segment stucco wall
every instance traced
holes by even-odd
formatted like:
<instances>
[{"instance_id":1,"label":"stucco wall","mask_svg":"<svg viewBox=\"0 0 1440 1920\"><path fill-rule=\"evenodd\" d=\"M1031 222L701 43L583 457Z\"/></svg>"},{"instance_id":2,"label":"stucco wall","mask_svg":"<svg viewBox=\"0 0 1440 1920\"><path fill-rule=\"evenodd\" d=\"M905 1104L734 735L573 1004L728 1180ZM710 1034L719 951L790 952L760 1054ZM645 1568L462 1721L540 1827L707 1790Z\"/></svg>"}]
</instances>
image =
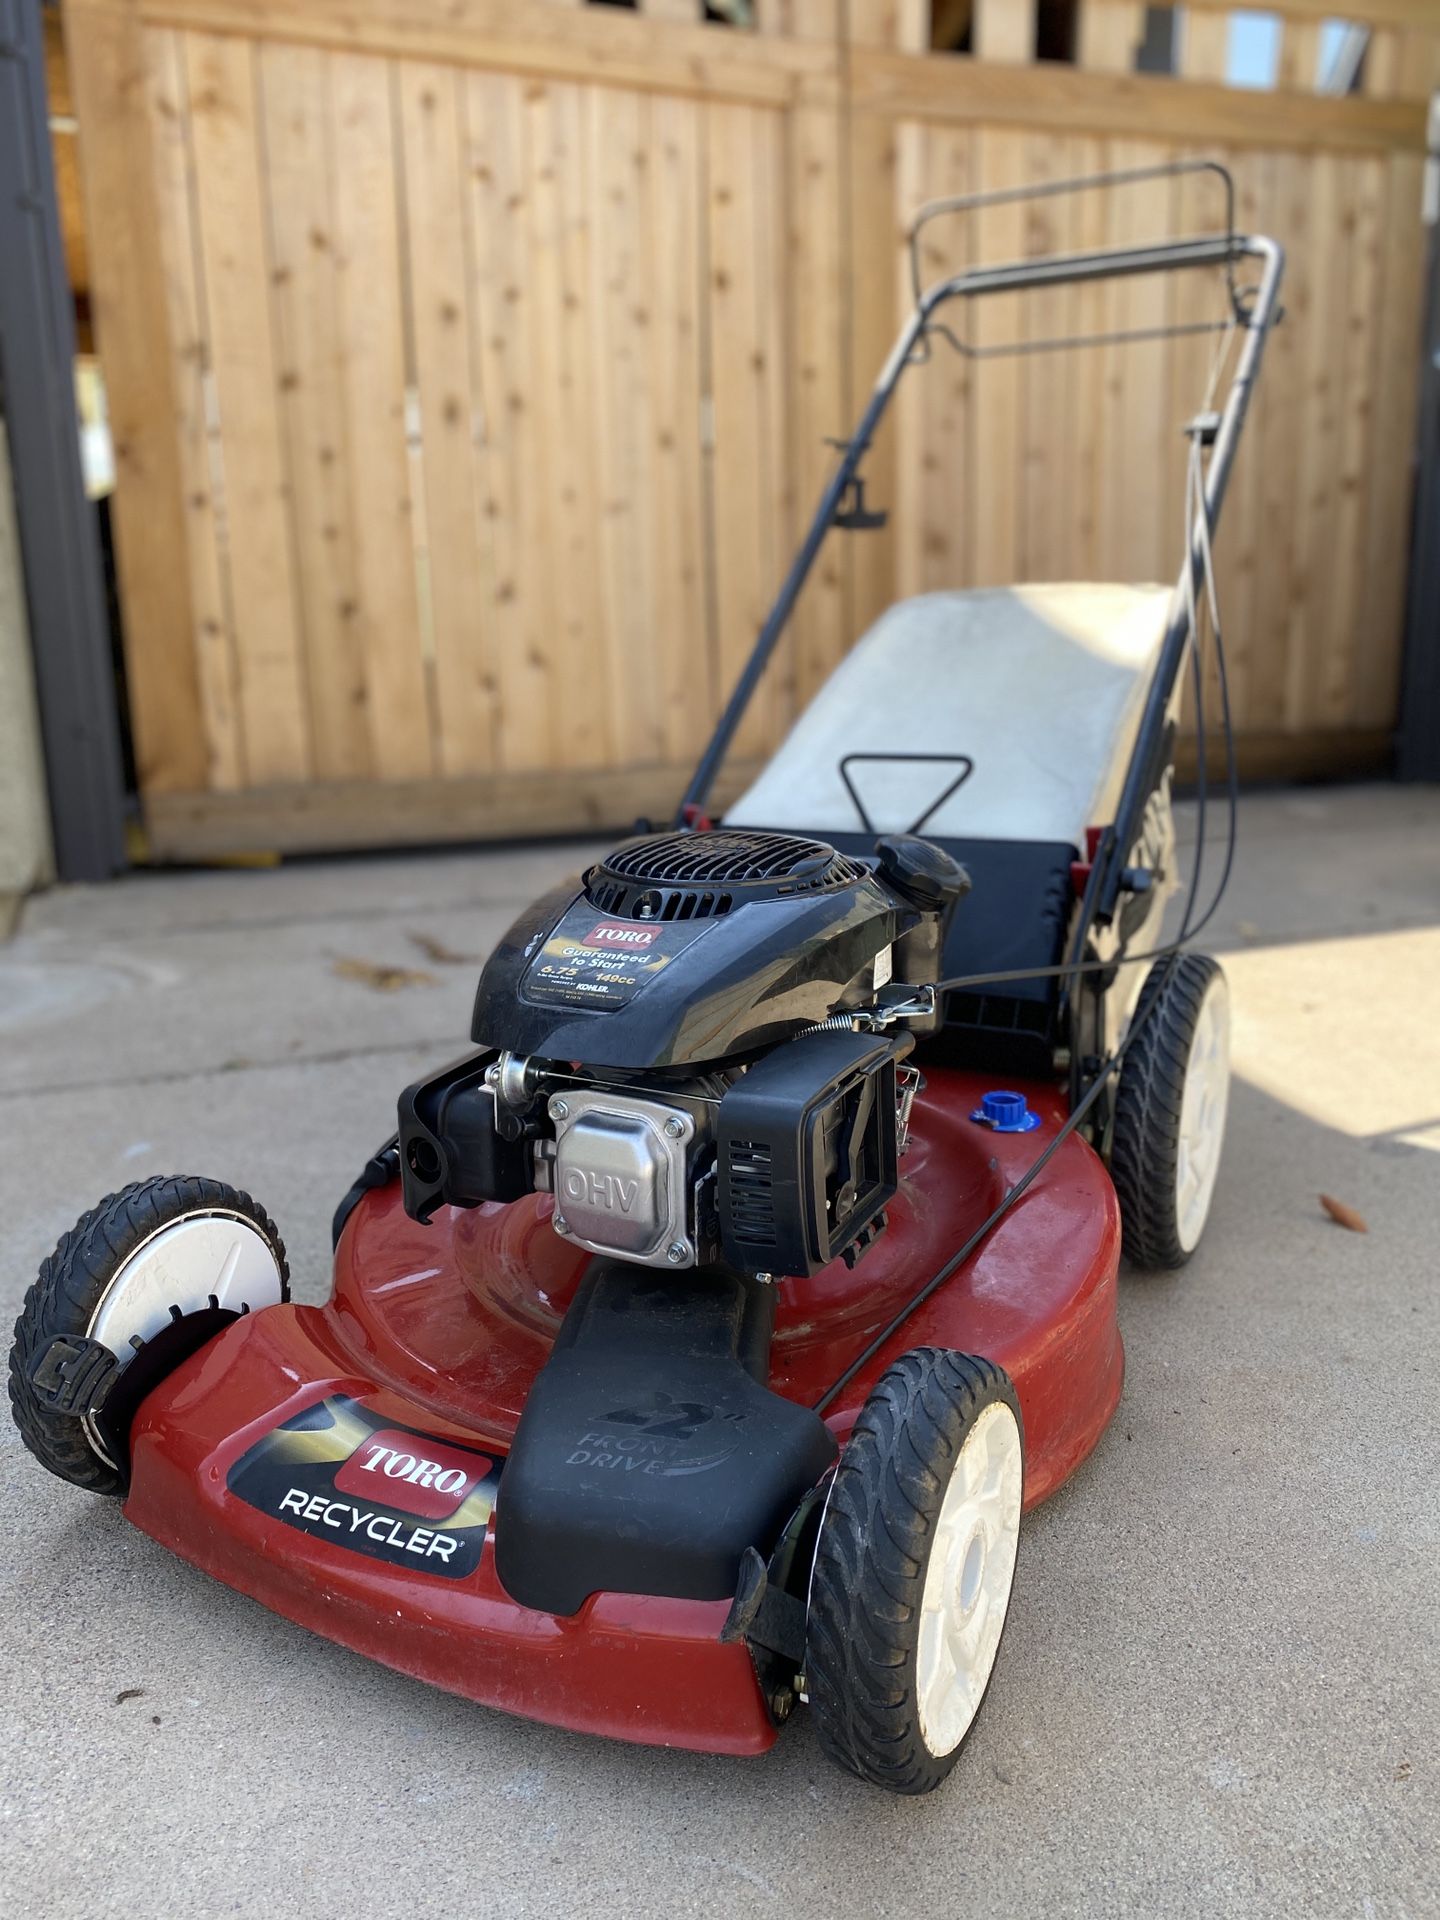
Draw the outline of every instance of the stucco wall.
<instances>
[{"instance_id":1,"label":"stucco wall","mask_svg":"<svg viewBox=\"0 0 1440 1920\"><path fill-rule=\"evenodd\" d=\"M52 878L49 813L27 624L26 606L12 493L8 446L3 419L0 419L0 895L23 893Z\"/></svg>"}]
</instances>

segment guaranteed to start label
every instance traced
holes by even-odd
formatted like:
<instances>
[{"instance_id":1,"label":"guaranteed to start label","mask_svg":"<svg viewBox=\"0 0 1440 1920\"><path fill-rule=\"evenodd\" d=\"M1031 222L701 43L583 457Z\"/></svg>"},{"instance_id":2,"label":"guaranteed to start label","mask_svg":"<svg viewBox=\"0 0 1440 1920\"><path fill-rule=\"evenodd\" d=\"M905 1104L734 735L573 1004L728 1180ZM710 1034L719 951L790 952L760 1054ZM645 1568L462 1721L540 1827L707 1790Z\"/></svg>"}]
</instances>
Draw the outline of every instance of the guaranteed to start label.
<instances>
[{"instance_id":1,"label":"guaranteed to start label","mask_svg":"<svg viewBox=\"0 0 1440 1920\"><path fill-rule=\"evenodd\" d=\"M228 1490L248 1504L294 1528L357 1553L417 1571L453 1578L464 1578L479 1566L502 1464L500 1459L408 1429L385 1425L357 1401L333 1394L271 1431L234 1464L227 1479Z\"/></svg>"},{"instance_id":2,"label":"guaranteed to start label","mask_svg":"<svg viewBox=\"0 0 1440 1920\"><path fill-rule=\"evenodd\" d=\"M621 1008L712 924L708 921L678 924L599 918L593 908L583 903L569 910L529 966L521 986L524 996L534 1002L609 1009Z\"/></svg>"}]
</instances>

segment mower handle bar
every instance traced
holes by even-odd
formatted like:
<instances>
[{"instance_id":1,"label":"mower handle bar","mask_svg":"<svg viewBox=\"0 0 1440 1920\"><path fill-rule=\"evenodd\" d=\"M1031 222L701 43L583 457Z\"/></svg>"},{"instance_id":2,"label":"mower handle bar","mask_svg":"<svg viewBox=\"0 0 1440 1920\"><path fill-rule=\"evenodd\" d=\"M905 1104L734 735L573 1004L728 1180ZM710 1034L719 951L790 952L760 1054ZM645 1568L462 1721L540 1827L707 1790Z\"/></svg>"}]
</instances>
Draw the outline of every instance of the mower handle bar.
<instances>
[{"instance_id":1,"label":"mower handle bar","mask_svg":"<svg viewBox=\"0 0 1440 1920\"><path fill-rule=\"evenodd\" d=\"M924 228L938 218L1045 200L1075 196L1083 193L1187 176L1214 178L1220 186L1224 207L1223 235L1232 246L1235 238L1235 194L1232 174L1222 163L1207 158L1158 163L1134 168L1109 170L1050 181L935 198L922 204L912 219L907 237L912 295L915 306L919 307L925 298L918 241ZM1234 283L1232 274L1229 285L1234 302Z\"/></svg>"},{"instance_id":2,"label":"mower handle bar","mask_svg":"<svg viewBox=\"0 0 1440 1920\"><path fill-rule=\"evenodd\" d=\"M1114 915L1128 852L1139 838L1147 799L1162 773L1168 710L1191 636L1190 605L1203 586L1207 531L1216 527L1269 330L1278 317L1278 295L1284 268L1284 250L1270 237L1227 232L1219 235L1124 246L966 269L923 290L884 364L862 416L822 494L813 519L681 801L675 824L685 826L700 818L716 776L833 522L905 369L916 358L938 309L952 300L1208 267L1223 267L1230 278L1232 306L1245 335L1214 437L1201 500L1191 527L1189 546L1167 614L1167 625L1114 819L1102 840L1088 892L1089 916L1107 923ZM1260 283L1247 307L1234 288L1233 268L1239 258L1259 262ZM1163 171L1224 170L1213 163L1186 163ZM965 206L1024 196L969 196ZM1082 184L1100 184L1128 176L1094 176ZM1158 170L1136 170L1145 178ZM940 211L952 203L931 203Z\"/></svg>"}]
</instances>

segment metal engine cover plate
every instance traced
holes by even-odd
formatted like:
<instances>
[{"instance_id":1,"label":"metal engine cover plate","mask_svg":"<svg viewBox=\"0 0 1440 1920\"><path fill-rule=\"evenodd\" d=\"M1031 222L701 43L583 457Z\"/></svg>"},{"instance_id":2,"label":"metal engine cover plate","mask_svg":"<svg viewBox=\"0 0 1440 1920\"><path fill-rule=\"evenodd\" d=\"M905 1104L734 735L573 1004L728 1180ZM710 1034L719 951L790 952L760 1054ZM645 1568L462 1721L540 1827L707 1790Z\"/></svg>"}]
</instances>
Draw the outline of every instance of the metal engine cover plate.
<instances>
[{"instance_id":1,"label":"metal engine cover plate","mask_svg":"<svg viewBox=\"0 0 1440 1920\"><path fill-rule=\"evenodd\" d=\"M676 1268L694 1265L697 1254L689 1225L689 1152L695 1129L692 1116L682 1108L627 1095L581 1090L551 1099L549 1110L557 1134L553 1177L556 1230L580 1246L643 1264Z\"/></svg>"}]
</instances>

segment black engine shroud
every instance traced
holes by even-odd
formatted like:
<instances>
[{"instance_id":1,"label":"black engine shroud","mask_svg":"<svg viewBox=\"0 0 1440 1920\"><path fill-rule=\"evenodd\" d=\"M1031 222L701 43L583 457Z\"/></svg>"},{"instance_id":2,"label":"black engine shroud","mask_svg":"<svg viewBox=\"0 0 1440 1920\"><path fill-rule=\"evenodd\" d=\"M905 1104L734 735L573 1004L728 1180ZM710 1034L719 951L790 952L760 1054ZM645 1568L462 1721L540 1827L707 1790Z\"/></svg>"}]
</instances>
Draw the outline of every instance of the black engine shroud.
<instances>
[{"instance_id":1,"label":"black engine shroud","mask_svg":"<svg viewBox=\"0 0 1440 1920\"><path fill-rule=\"evenodd\" d=\"M545 894L511 926L483 970L474 1007L472 1039L522 1055L639 1072L720 1062L755 1052L826 1018L846 998L869 999L877 960L921 921L921 912L883 884L868 867L817 841L749 830L720 829L710 833L653 836L631 841L582 876Z\"/></svg>"}]
</instances>

